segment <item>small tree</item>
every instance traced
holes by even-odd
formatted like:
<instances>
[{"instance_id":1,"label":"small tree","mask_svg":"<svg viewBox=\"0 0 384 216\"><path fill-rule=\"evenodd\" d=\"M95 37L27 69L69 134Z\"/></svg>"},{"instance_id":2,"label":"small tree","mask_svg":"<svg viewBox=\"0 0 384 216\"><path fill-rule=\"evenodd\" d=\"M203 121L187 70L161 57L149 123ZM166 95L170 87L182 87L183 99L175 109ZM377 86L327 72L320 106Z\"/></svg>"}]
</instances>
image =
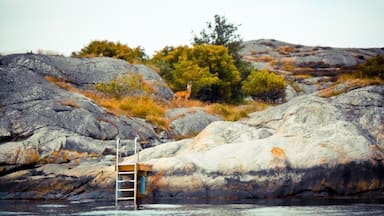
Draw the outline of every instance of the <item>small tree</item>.
<instances>
[{"instance_id":1,"label":"small tree","mask_svg":"<svg viewBox=\"0 0 384 216\"><path fill-rule=\"evenodd\" d=\"M203 29L200 33L200 36L195 35L193 41L194 39L194 44L202 44L221 45L227 48L231 56L237 55L237 54L241 48L242 39L241 39L240 35L236 33L239 25L230 24L224 16L214 15L214 23L207 22L207 29Z\"/></svg>"},{"instance_id":2,"label":"small tree","mask_svg":"<svg viewBox=\"0 0 384 216\"><path fill-rule=\"evenodd\" d=\"M228 49L223 46L203 44L199 45L196 44L192 47L183 46L175 48L171 48L167 47L156 54L151 61L154 65L160 68L160 73L163 78L166 79L172 90L177 91L184 90L187 81L193 81L192 97L202 100L215 102L217 101L232 102L236 99L235 88L240 84L240 74L236 67L232 58L228 53Z\"/></svg>"},{"instance_id":3,"label":"small tree","mask_svg":"<svg viewBox=\"0 0 384 216\"><path fill-rule=\"evenodd\" d=\"M285 90L286 84L283 78L271 72L265 70L263 71L253 71L243 83L242 90L247 94L254 97L261 99L268 102L274 102L285 97Z\"/></svg>"},{"instance_id":4,"label":"small tree","mask_svg":"<svg viewBox=\"0 0 384 216\"><path fill-rule=\"evenodd\" d=\"M236 25L229 23L225 17L216 15L214 17L214 22L207 22L207 28L202 30L199 36L195 35L193 39L194 44L202 44L221 45L227 48L229 53L233 59L233 63L236 67L240 74L241 80L245 80L254 68L251 63L243 60L239 53L242 48L242 40L240 36L237 32L240 25ZM241 91L241 86L240 84L237 86L232 86L233 89L231 97L235 100L232 102L238 102L242 101L243 97L243 93Z\"/></svg>"}]
</instances>

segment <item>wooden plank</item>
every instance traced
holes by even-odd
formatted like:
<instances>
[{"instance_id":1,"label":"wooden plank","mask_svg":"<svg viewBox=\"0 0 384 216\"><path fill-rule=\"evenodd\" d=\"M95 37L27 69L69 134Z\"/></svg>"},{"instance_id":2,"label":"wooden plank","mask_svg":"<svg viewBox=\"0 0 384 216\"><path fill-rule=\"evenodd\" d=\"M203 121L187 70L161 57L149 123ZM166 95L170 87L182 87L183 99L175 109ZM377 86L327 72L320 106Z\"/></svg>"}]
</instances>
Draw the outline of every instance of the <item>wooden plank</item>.
<instances>
[{"instance_id":1,"label":"wooden plank","mask_svg":"<svg viewBox=\"0 0 384 216\"><path fill-rule=\"evenodd\" d=\"M138 163L137 166L137 170L140 171L151 172L152 170L152 165L148 164ZM120 172L121 171L134 171L134 164L119 164L118 168Z\"/></svg>"}]
</instances>

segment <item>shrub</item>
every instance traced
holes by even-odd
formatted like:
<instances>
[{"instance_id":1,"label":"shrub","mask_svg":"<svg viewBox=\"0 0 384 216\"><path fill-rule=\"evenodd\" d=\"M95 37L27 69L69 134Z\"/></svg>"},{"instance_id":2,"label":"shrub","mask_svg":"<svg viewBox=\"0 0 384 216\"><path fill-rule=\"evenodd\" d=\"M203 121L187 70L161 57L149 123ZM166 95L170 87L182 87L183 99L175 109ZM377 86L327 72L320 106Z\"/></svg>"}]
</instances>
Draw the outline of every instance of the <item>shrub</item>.
<instances>
[{"instance_id":1,"label":"shrub","mask_svg":"<svg viewBox=\"0 0 384 216\"><path fill-rule=\"evenodd\" d=\"M116 58L125 60L131 63L138 63L145 62L148 58L144 51L142 47L131 48L126 45L122 44L119 42L116 43L105 40L100 41L96 40L91 42L83 48L78 52L72 52L72 57L94 57L103 56Z\"/></svg>"},{"instance_id":2,"label":"shrub","mask_svg":"<svg viewBox=\"0 0 384 216\"><path fill-rule=\"evenodd\" d=\"M231 105L226 105L217 103L212 105L211 105L207 108L208 112L216 114L221 116L224 120L229 121L236 121L242 118L248 117L247 113L244 111L239 111L236 107Z\"/></svg>"},{"instance_id":3,"label":"shrub","mask_svg":"<svg viewBox=\"0 0 384 216\"><path fill-rule=\"evenodd\" d=\"M120 98L125 95L136 96L143 95L149 92L150 92L154 91L152 87L149 85L147 85L140 74L135 74L132 72L127 72L127 74L118 76L111 80L111 81L103 83L99 83L95 85L96 90L97 90L104 93L105 95L117 98Z\"/></svg>"},{"instance_id":4,"label":"shrub","mask_svg":"<svg viewBox=\"0 0 384 216\"><path fill-rule=\"evenodd\" d=\"M228 54L228 49L223 46L202 44L197 44L192 47L182 46L176 48L168 47L165 48L156 54L151 61L156 66L160 68L160 74L168 83L171 89L175 91L185 90L186 81L192 81L193 84L191 97L206 101L217 102L215 101L234 102L239 96L236 91L241 79L239 70L235 66L233 58ZM248 66L244 64L243 67L245 68Z\"/></svg>"},{"instance_id":5,"label":"shrub","mask_svg":"<svg viewBox=\"0 0 384 216\"><path fill-rule=\"evenodd\" d=\"M229 121L235 121L248 117L248 114L254 112L263 110L267 108L269 106L265 103L260 101L254 101L241 105L237 106L217 103L210 105L206 107L207 112L221 116L224 120Z\"/></svg>"},{"instance_id":6,"label":"shrub","mask_svg":"<svg viewBox=\"0 0 384 216\"><path fill-rule=\"evenodd\" d=\"M366 77L374 77L376 76L382 79L384 79L384 57L383 55L379 55L375 57L367 60L364 64L359 65L359 69L361 70L361 78Z\"/></svg>"},{"instance_id":7,"label":"shrub","mask_svg":"<svg viewBox=\"0 0 384 216\"><path fill-rule=\"evenodd\" d=\"M243 83L242 90L247 94L265 101L270 102L274 102L285 97L285 91L286 83L282 77L271 72L265 70L263 71L253 71Z\"/></svg>"}]
</instances>

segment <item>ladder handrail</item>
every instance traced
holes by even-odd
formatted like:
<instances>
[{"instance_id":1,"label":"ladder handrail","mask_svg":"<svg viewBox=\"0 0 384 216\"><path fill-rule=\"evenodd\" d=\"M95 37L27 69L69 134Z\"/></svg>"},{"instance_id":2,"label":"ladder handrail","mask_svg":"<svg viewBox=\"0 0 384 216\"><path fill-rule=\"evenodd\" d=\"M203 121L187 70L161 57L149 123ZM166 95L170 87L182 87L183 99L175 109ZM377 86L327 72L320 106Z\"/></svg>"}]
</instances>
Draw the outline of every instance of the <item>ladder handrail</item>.
<instances>
[{"instance_id":1,"label":"ladder handrail","mask_svg":"<svg viewBox=\"0 0 384 216\"><path fill-rule=\"evenodd\" d=\"M134 140L134 156L136 156L134 163L134 190L135 188L134 193L134 204L136 210L137 208L137 202L136 197L137 199L137 165L138 161L137 148L137 142L138 136L136 136Z\"/></svg>"},{"instance_id":2,"label":"ladder handrail","mask_svg":"<svg viewBox=\"0 0 384 216\"><path fill-rule=\"evenodd\" d=\"M138 185L137 180L138 168L137 164L139 161L139 156L137 152L137 141L139 137L138 135L137 135L134 140L134 160L133 185L133 199L134 209L137 210L137 187ZM115 200L115 204L117 209L118 207L118 202L120 199L124 199L123 197L119 197L119 196L118 192L121 191L119 187L119 176L120 170L119 170L120 150L119 152L120 144L120 139L117 135L116 140L116 160L115 164L116 176L116 183ZM127 196L126 199L128 200Z\"/></svg>"},{"instance_id":3,"label":"ladder handrail","mask_svg":"<svg viewBox=\"0 0 384 216\"><path fill-rule=\"evenodd\" d=\"M118 186L119 182L119 153L120 143L120 139L121 138L117 137L116 142L116 154L115 165L116 181L115 186L116 184L115 197L115 206L117 209L118 205L118 196L119 184Z\"/></svg>"}]
</instances>

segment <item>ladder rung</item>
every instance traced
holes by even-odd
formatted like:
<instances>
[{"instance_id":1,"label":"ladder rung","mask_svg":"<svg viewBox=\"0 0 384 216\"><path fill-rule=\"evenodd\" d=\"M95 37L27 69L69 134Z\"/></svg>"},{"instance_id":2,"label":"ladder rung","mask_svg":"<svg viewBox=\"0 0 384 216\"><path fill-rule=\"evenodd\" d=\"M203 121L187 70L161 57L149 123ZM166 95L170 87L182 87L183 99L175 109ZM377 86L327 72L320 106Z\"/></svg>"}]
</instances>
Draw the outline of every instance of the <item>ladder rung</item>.
<instances>
[{"instance_id":1,"label":"ladder rung","mask_svg":"<svg viewBox=\"0 0 384 216\"><path fill-rule=\"evenodd\" d=\"M118 189L118 191L134 191L133 187L132 189Z\"/></svg>"},{"instance_id":2,"label":"ladder rung","mask_svg":"<svg viewBox=\"0 0 384 216\"><path fill-rule=\"evenodd\" d=\"M123 175L132 175L135 173L133 172L118 172L118 174Z\"/></svg>"},{"instance_id":3,"label":"ladder rung","mask_svg":"<svg viewBox=\"0 0 384 216\"><path fill-rule=\"evenodd\" d=\"M118 183L130 182L133 183L135 181L133 180L118 180Z\"/></svg>"},{"instance_id":4,"label":"ladder rung","mask_svg":"<svg viewBox=\"0 0 384 216\"><path fill-rule=\"evenodd\" d=\"M120 166L134 165L138 163L130 162L132 163L123 163L117 164Z\"/></svg>"},{"instance_id":5,"label":"ladder rung","mask_svg":"<svg viewBox=\"0 0 384 216\"><path fill-rule=\"evenodd\" d=\"M120 198L116 198L119 200L134 200L134 197L118 197Z\"/></svg>"}]
</instances>

